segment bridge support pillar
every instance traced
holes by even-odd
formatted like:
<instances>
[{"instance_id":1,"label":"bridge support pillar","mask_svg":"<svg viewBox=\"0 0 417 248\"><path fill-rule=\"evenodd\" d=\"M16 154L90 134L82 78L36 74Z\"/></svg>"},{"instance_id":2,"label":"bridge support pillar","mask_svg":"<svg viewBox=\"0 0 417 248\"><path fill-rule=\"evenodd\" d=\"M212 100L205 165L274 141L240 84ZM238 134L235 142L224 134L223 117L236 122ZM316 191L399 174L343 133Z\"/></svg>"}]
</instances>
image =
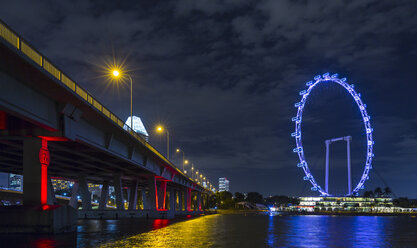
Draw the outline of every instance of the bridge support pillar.
<instances>
[{"instance_id":1,"label":"bridge support pillar","mask_svg":"<svg viewBox=\"0 0 417 248\"><path fill-rule=\"evenodd\" d=\"M117 210L125 210L124 205L123 193L122 189L123 190L122 186L121 175L115 175L114 178L114 187L115 191L116 201Z\"/></svg>"},{"instance_id":2,"label":"bridge support pillar","mask_svg":"<svg viewBox=\"0 0 417 248\"><path fill-rule=\"evenodd\" d=\"M89 192L88 185L86 178L83 174L82 176L80 176L78 180L79 184L79 189L81 194L82 204L82 209L85 210L90 210L92 209L91 200L91 193Z\"/></svg>"},{"instance_id":3,"label":"bridge support pillar","mask_svg":"<svg viewBox=\"0 0 417 248\"><path fill-rule=\"evenodd\" d=\"M143 207L143 210L145 210L149 209L149 205L146 193L146 189L144 186L141 190L141 194Z\"/></svg>"},{"instance_id":4,"label":"bridge support pillar","mask_svg":"<svg viewBox=\"0 0 417 248\"><path fill-rule=\"evenodd\" d=\"M174 188L170 188L169 191L169 211L173 213L175 212L176 208L176 190Z\"/></svg>"},{"instance_id":5,"label":"bridge support pillar","mask_svg":"<svg viewBox=\"0 0 417 248\"><path fill-rule=\"evenodd\" d=\"M182 211L183 209L183 195L181 190L179 190L177 191L178 201L178 211Z\"/></svg>"},{"instance_id":6,"label":"bridge support pillar","mask_svg":"<svg viewBox=\"0 0 417 248\"><path fill-rule=\"evenodd\" d=\"M137 201L138 185L139 181L137 180L135 180L130 190L129 204L128 207L129 210L136 210Z\"/></svg>"},{"instance_id":7,"label":"bridge support pillar","mask_svg":"<svg viewBox=\"0 0 417 248\"><path fill-rule=\"evenodd\" d=\"M72 208L78 209L78 194L79 184L78 182L74 182L72 189L72 192L71 197L69 202L69 206L74 207Z\"/></svg>"},{"instance_id":8,"label":"bridge support pillar","mask_svg":"<svg viewBox=\"0 0 417 248\"><path fill-rule=\"evenodd\" d=\"M41 201L42 187L42 183L45 183L45 187L48 182L42 182L42 165L39 158L39 153L42 147L42 139L29 137L24 139L23 144L23 178L24 176L23 185L24 190L23 193L23 205L32 205L39 206L47 203Z\"/></svg>"},{"instance_id":9,"label":"bridge support pillar","mask_svg":"<svg viewBox=\"0 0 417 248\"><path fill-rule=\"evenodd\" d=\"M123 195L122 180L121 176L122 175L118 174L114 176L114 192L116 195L116 204L117 210L125 210Z\"/></svg>"},{"instance_id":10,"label":"bridge support pillar","mask_svg":"<svg viewBox=\"0 0 417 248\"><path fill-rule=\"evenodd\" d=\"M0 233L52 233L71 232L76 230L76 210L69 206L47 205L53 201L52 197L48 200L48 190L51 197L52 194L51 184L48 182L47 169L49 162L49 152L47 148L47 140L33 137L26 137L23 141L23 174L24 178L23 183L23 205L15 206L0 207Z\"/></svg>"},{"instance_id":11,"label":"bridge support pillar","mask_svg":"<svg viewBox=\"0 0 417 248\"><path fill-rule=\"evenodd\" d=\"M202 211L201 196L201 192L199 191L197 191L197 203L196 205L197 211Z\"/></svg>"},{"instance_id":12,"label":"bridge support pillar","mask_svg":"<svg viewBox=\"0 0 417 248\"><path fill-rule=\"evenodd\" d=\"M107 205L108 198L109 192L109 182L107 181L105 181L102 186L101 193L100 193L99 210L105 210Z\"/></svg>"},{"instance_id":13,"label":"bridge support pillar","mask_svg":"<svg viewBox=\"0 0 417 248\"><path fill-rule=\"evenodd\" d=\"M184 195L185 211L191 211L191 198L192 200L191 195L192 191L191 188L187 188Z\"/></svg>"},{"instance_id":14,"label":"bridge support pillar","mask_svg":"<svg viewBox=\"0 0 417 248\"><path fill-rule=\"evenodd\" d=\"M148 185L149 191L147 197L147 201L146 201L148 204L147 209L150 210L156 210L156 180L154 177L150 177L148 181Z\"/></svg>"},{"instance_id":15,"label":"bridge support pillar","mask_svg":"<svg viewBox=\"0 0 417 248\"><path fill-rule=\"evenodd\" d=\"M167 181L162 181L159 183L159 187L158 188L158 183L154 184L156 185L157 197L157 209L161 210L165 210L166 208L166 193Z\"/></svg>"}]
</instances>

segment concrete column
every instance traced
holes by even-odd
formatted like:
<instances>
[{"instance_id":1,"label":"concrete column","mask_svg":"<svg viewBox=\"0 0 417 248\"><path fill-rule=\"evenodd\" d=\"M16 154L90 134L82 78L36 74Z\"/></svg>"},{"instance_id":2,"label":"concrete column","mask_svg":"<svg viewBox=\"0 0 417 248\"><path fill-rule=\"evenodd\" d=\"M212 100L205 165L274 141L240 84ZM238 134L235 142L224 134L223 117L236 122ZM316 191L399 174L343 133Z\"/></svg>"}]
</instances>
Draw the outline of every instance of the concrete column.
<instances>
[{"instance_id":1,"label":"concrete column","mask_svg":"<svg viewBox=\"0 0 417 248\"><path fill-rule=\"evenodd\" d=\"M125 210L124 206L123 191L122 186L121 175L115 175L114 178L114 185L116 200L116 205L118 210Z\"/></svg>"},{"instance_id":2,"label":"concrete column","mask_svg":"<svg viewBox=\"0 0 417 248\"><path fill-rule=\"evenodd\" d=\"M202 210L201 197L201 192L197 191L197 203L196 205L197 211L201 211Z\"/></svg>"},{"instance_id":3,"label":"concrete column","mask_svg":"<svg viewBox=\"0 0 417 248\"><path fill-rule=\"evenodd\" d=\"M154 177L150 177L148 181L148 185L149 191L147 196L148 208L148 209L152 210L156 210L156 180Z\"/></svg>"},{"instance_id":4,"label":"concrete column","mask_svg":"<svg viewBox=\"0 0 417 248\"><path fill-rule=\"evenodd\" d=\"M91 193L89 192L88 185L87 181L85 176L80 176L79 179L79 188L82 201L82 209L85 210L90 210L92 209L91 202Z\"/></svg>"},{"instance_id":5,"label":"concrete column","mask_svg":"<svg viewBox=\"0 0 417 248\"><path fill-rule=\"evenodd\" d=\"M166 209L166 190L167 182L165 181L161 181L158 186L158 183L156 183L157 187L157 191L158 205L158 209Z\"/></svg>"},{"instance_id":6,"label":"concrete column","mask_svg":"<svg viewBox=\"0 0 417 248\"><path fill-rule=\"evenodd\" d=\"M179 203L178 201L178 209L179 211L183 211L183 198L182 200L183 194L181 190L180 190L178 191L177 191Z\"/></svg>"},{"instance_id":7,"label":"concrete column","mask_svg":"<svg viewBox=\"0 0 417 248\"><path fill-rule=\"evenodd\" d=\"M176 192L174 188L170 188L169 191L169 209L171 212L175 212L176 208Z\"/></svg>"},{"instance_id":8,"label":"concrete column","mask_svg":"<svg viewBox=\"0 0 417 248\"><path fill-rule=\"evenodd\" d=\"M129 204L128 207L129 210L136 210L137 200L138 185L139 181L137 180L135 180L130 190Z\"/></svg>"},{"instance_id":9,"label":"concrete column","mask_svg":"<svg viewBox=\"0 0 417 248\"><path fill-rule=\"evenodd\" d=\"M49 176L48 181L48 193L47 204L51 205L55 205L57 204L57 200L56 199L54 190L52 182L52 180Z\"/></svg>"},{"instance_id":10,"label":"concrete column","mask_svg":"<svg viewBox=\"0 0 417 248\"><path fill-rule=\"evenodd\" d=\"M184 195L185 211L191 211L191 188L187 188L184 193L185 193Z\"/></svg>"},{"instance_id":11,"label":"concrete column","mask_svg":"<svg viewBox=\"0 0 417 248\"><path fill-rule=\"evenodd\" d=\"M78 209L78 194L79 184L78 182L74 182L72 190L72 194L69 202L69 206L74 207L72 208Z\"/></svg>"},{"instance_id":12,"label":"concrete column","mask_svg":"<svg viewBox=\"0 0 417 248\"><path fill-rule=\"evenodd\" d=\"M147 202L148 200L146 194L146 189L145 187L141 189L141 194L143 206L143 210L149 209L149 203Z\"/></svg>"},{"instance_id":13,"label":"concrete column","mask_svg":"<svg viewBox=\"0 0 417 248\"><path fill-rule=\"evenodd\" d=\"M41 186L42 166L40 162L39 155L40 150L42 147L42 139L29 137L23 140L23 196L23 205L41 205Z\"/></svg>"},{"instance_id":14,"label":"concrete column","mask_svg":"<svg viewBox=\"0 0 417 248\"><path fill-rule=\"evenodd\" d=\"M102 186L101 193L100 193L99 210L105 210L106 208L109 195L109 182L107 181L105 181Z\"/></svg>"}]
</instances>

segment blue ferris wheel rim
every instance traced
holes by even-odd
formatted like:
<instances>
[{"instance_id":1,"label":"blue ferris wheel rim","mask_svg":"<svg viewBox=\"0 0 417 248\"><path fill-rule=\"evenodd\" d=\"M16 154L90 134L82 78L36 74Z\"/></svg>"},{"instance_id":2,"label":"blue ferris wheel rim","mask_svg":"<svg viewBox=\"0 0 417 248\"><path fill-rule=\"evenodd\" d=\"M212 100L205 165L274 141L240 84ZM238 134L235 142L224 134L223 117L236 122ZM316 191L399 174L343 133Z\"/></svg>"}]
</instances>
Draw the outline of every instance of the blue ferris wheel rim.
<instances>
[{"instance_id":1,"label":"blue ferris wheel rim","mask_svg":"<svg viewBox=\"0 0 417 248\"><path fill-rule=\"evenodd\" d=\"M296 148L293 149L293 152L297 153L300 161L296 166L302 168L305 174L304 180L308 180L312 185L311 191L318 191L323 196L332 196L322 188L316 181L308 166L308 164L305 158L304 151L302 144L302 133L301 128L303 111L308 97L313 88L320 83L327 82L333 82L339 84L347 90L354 99L361 113L365 128L365 132L367 140L367 152L365 164L361 179L359 181L352 191L352 195L356 195L358 191L364 188L365 181L369 179L369 173L372 168L373 147L374 143L372 135L373 130L370 121L370 117L366 110L366 106L361 99L361 95L354 90L354 85L348 85L346 78L339 78L337 74L330 75L328 72L322 75L315 76L313 81L306 82L307 90L303 90L299 93L302 97L300 102L298 102L294 105L297 109L297 116L292 118L295 123L295 132L290 135L296 139Z\"/></svg>"}]
</instances>

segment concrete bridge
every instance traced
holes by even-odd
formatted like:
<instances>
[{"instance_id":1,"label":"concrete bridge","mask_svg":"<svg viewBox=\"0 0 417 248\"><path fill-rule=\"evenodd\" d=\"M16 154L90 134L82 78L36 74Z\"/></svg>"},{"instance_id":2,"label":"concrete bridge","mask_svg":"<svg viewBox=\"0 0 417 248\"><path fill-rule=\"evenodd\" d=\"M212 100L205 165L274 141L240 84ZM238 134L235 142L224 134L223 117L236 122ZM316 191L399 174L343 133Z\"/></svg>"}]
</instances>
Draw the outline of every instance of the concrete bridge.
<instances>
[{"instance_id":1,"label":"concrete bridge","mask_svg":"<svg viewBox=\"0 0 417 248\"><path fill-rule=\"evenodd\" d=\"M185 174L163 156L139 135L125 126L123 121L81 87L5 24L0 21L0 171L23 175L23 206L3 207L0 211L0 216L9 216L0 223L0 231L52 232L75 231L75 215L84 218L122 218L126 217L171 218L176 215L201 213L207 206L208 195L213 193ZM73 193L68 205L57 205L50 177L56 177L74 181ZM88 183L101 184L102 189L98 210L92 210ZM113 185L115 190L117 210L109 210L106 206L109 186ZM77 196L81 196L82 208L77 211ZM129 201L125 203L123 190L129 190ZM138 210L137 199L142 197L143 209Z\"/></svg>"}]
</instances>

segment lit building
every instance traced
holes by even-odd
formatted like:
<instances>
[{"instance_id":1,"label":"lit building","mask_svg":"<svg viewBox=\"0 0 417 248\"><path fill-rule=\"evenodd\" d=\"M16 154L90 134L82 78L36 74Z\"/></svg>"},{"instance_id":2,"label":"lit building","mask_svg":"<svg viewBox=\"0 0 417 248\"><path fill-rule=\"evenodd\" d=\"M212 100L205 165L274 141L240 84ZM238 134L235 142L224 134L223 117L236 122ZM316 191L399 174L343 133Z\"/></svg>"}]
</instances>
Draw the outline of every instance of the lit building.
<instances>
[{"instance_id":1,"label":"lit building","mask_svg":"<svg viewBox=\"0 0 417 248\"><path fill-rule=\"evenodd\" d=\"M23 190L23 177L22 175L12 174L10 172L9 177L9 188L15 190Z\"/></svg>"},{"instance_id":2,"label":"lit building","mask_svg":"<svg viewBox=\"0 0 417 248\"><path fill-rule=\"evenodd\" d=\"M229 191L229 180L226 179L228 178L223 177L225 178L219 178L219 190L218 190L219 192L224 191Z\"/></svg>"},{"instance_id":3,"label":"lit building","mask_svg":"<svg viewBox=\"0 0 417 248\"><path fill-rule=\"evenodd\" d=\"M70 188L73 184L73 183L74 182L65 180L59 179L51 179L53 186L55 191L60 190L69 190Z\"/></svg>"},{"instance_id":4,"label":"lit building","mask_svg":"<svg viewBox=\"0 0 417 248\"><path fill-rule=\"evenodd\" d=\"M139 117L135 116L133 116L133 131L134 131L140 135L146 140L148 141L148 138L149 136L144 125ZM131 126L131 117L129 116L126 121L124 127L126 130Z\"/></svg>"},{"instance_id":5,"label":"lit building","mask_svg":"<svg viewBox=\"0 0 417 248\"><path fill-rule=\"evenodd\" d=\"M391 212L396 209L393 204L392 198L386 197L369 198L367 197L350 197L345 196L341 197L299 197L300 202L298 206L292 207L300 211L305 211L309 212L318 211L344 211L367 212Z\"/></svg>"}]
</instances>

